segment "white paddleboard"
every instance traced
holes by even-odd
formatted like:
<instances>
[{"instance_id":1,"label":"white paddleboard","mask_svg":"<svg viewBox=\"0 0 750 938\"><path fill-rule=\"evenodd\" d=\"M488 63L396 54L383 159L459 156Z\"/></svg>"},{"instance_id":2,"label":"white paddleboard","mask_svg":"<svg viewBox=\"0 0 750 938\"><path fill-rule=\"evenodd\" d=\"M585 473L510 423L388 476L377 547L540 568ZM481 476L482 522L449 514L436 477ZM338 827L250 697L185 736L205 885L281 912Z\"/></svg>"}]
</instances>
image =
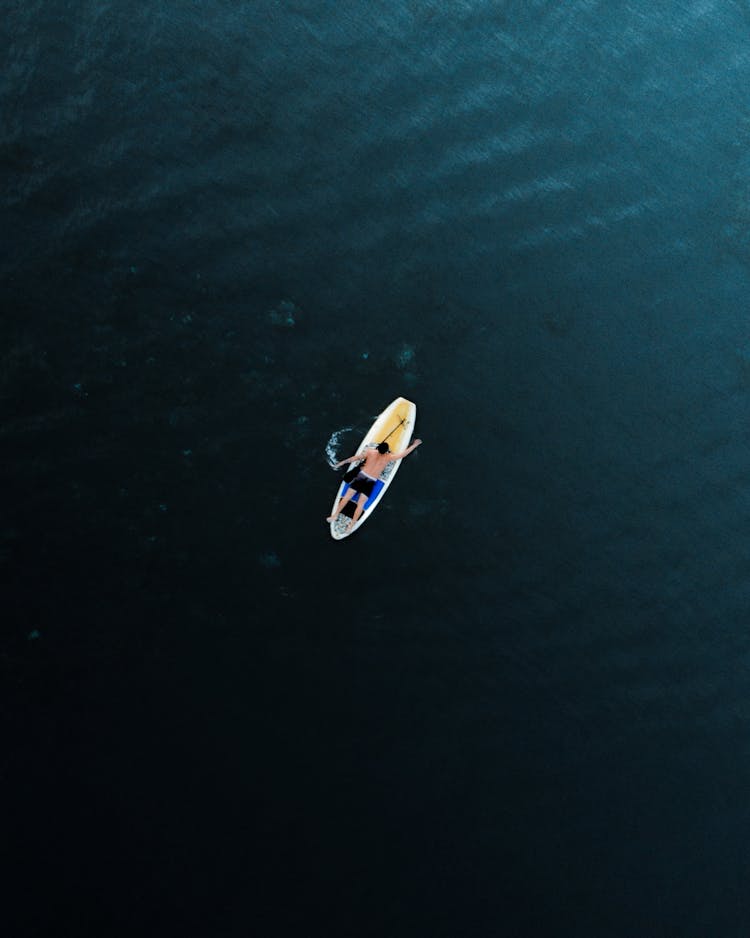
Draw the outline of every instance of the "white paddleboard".
<instances>
[{"instance_id":1,"label":"white paddleboard","mask_svg":"<svg viewBox=\"0 0 750 938\"><path fill-rule=\"evenodd\" d=\"M407 448L413 433L416 417L416 404L400 396L389 404L377 418L355 452L359 452L367 447L375 447L386 438L391 452L397 453ZM361 493L353 497L334 521L330 523L331 536L337 540L347 537L360 528L370 516L385 493L403 460L399 459L388 464L379 479L372 493L366 501L363 513L355 524L350 524L351 516L347 511L353 514L358 499L365 498ZM343 480L339 487L333 504L332 513L349 487Z\"/></svg>"}]
</instances>

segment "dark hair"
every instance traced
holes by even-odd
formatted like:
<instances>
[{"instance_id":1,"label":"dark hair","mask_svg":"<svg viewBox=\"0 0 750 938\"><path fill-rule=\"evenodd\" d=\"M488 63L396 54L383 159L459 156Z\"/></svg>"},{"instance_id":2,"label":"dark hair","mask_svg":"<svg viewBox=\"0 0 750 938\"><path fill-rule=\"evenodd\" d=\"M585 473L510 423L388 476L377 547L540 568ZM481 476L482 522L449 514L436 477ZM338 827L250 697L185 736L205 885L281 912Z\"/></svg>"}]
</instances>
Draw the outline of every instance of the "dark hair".
<instances>
[{"instance_id":1,"label":"dark hair","mask_svg":"<svg viewBox=\"0 0 750 938\"><path fill-rule=\"evenodd\" d=\"M377 449L379 453L384 454L389 452L389 446L387 442L383 441L377 445Z\"/></svg>"}]
</instances>

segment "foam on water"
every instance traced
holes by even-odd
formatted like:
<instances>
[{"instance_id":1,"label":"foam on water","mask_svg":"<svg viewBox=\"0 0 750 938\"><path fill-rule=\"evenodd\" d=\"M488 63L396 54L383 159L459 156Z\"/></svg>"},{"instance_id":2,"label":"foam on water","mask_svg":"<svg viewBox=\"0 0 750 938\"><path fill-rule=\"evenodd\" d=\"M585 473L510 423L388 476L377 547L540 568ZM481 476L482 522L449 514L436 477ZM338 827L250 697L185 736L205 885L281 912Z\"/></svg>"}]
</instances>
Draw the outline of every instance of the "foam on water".
<instances>
[{"instance_id":1,"label":"foam on water","mask_svg":"<svg viewBox=\"0 0 750 938\"><path fill-rule=\"evenodd\" d=\"M353 426L348 426L337 430L332 433L326 445L325 450L328 463L331 468L334 468L336 464L340 459L339 448L342 436L347 433L353 430Z\"/></svg>"}]
</instances>

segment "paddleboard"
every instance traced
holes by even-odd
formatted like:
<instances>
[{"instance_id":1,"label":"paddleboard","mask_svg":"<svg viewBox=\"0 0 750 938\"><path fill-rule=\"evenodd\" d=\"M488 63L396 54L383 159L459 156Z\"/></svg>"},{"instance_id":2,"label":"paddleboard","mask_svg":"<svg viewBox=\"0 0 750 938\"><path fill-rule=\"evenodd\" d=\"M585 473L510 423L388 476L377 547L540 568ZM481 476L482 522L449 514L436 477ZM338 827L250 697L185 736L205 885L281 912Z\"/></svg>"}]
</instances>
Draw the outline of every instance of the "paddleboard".
<instances>
[{"instance_id":1,"label":"paddleboard","mask_svg":"<svg viewBox=\"0 0 750 938\"><path fill-rule=\"evenodd\" d=\"M408 447L413 433L416 417L416 404L400 396L390 403L377 418L356 450L357 453L368 447L375 447L386 438L391 452L398 453ZM365 504L363 512L356 524L349 524L356 508L357 500L365 497L361 493L357 494L346 504L336 520L330 523L331 536L338 541L349 536L361 527L374 511L394 478L403 459L399 459L388 464L378 480ZM347 493L349 485L343 480L339 487L333 505L332 514L340 499Z\"/></svg>"}]
</instances>

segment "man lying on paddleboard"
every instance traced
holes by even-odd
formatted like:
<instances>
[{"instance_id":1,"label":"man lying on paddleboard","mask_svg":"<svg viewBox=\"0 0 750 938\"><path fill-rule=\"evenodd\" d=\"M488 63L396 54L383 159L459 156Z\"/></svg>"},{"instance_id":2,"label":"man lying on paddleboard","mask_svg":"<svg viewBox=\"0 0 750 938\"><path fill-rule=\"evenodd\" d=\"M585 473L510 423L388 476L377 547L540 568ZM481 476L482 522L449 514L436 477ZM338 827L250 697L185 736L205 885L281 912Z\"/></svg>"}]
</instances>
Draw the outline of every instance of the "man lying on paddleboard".
<instances>
[{"instance_id":1,"label":"man lying on paddleboard","mask_svg":"<svg viewBox=\"0 0 750 938\"><path fill-rule=\"evenodd\" d=\"M364 506L381 474L387 465L408 455L422 443L422 439L416 439L407 449L395 454L390 453L388 442L381 442L377 447L363 450L359 453L336 464L333 468L339 468L347 463L365 460L359 468L358 475L349 483L349 487L346 493L339 501L334 513L325 520L330 523L336 519L344 506L355 494L363 495L358 500L355 513L346 528L355 525L364 510Z\"/></svg>"}]
</instances>

